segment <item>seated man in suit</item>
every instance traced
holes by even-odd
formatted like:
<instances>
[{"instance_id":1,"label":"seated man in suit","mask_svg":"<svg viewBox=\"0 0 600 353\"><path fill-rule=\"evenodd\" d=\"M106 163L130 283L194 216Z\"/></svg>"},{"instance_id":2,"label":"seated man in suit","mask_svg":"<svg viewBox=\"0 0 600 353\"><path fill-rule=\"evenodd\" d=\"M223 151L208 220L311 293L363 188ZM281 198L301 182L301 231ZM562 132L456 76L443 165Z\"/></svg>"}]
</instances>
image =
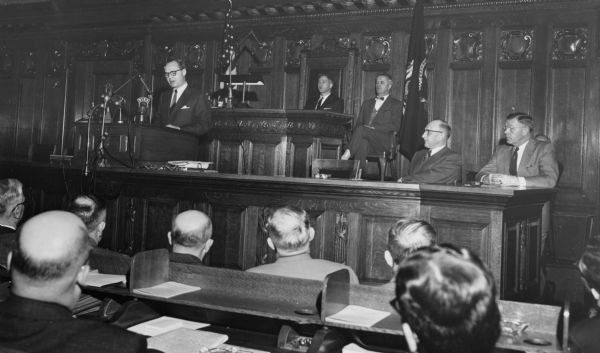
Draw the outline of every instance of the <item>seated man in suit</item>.
<instances>
[{"instance_id":1,"label":"seated man in suit","mask_svg":"<svg viewBox=\"0 0 600 353\"><path fill-rule=\"evenodd\" d=\"M308 99L304 107L304 110L326 110L339 113L343 113L344 108L343 99L340 98L332 93L333 83L332 79L325 74L320 74L318 78L318 90L320 94L319 96Z\"/></svg>"},{"instance_id":2,"label":"seated man in suit","mask_svg":"<svg viewBox=\"0 0 600 353\"><path fill-rule=\"evenodd\" d=\"M461 166L462 163L459 155L447 147L447 142L451 134L451 128L449 124L442 120L433 120L426 126L422 137L424 140L426 149L420 150L416 152L411 161L408 175L399 179L398 182L407 183L453 184L460 178Z\"/></svg>"},{"instance_id":3,"label":"seated man in suit","mask_svg":"<svg viewBox=\"0 0 600 353\"><path fill-rule=\"evenodd\" d=\"M315 231L310 225L308 215L304 210L291 206L287 206L277 209L269 218L265 227L268 233L267 243L269 247L277 251L278 259L273 263L252 268L246 271L251 272L282 276L317 280L322 281L330 273L346 268L350 273L350 282L357 284L359 279L351 268L340 263L319 259L313 259L310 255L310 243L314 237Z\"/></svg>"},{"instance_id":4,"label":"seated man in suit","mask_svg":"<svg viewBox=\"0 0 600 353\"><path fill-rule=\"evenodd\" d=\"M128 255L120 253L104 248L98 246L102 238L103 232L106 226L106 217L107 213L106 204L103 200L93 195L78 195L73 199L68 207L68 211L78 216L84 223L91 241L92 247L89 259L89 264L92 269L97 269L103 273L126 274L129 270L131 259Z\"/></svg>"},{"instance_id":5,"label":"seated man in suit","mask_svg":"<svg viewBox=\"0 0 600 353\"><path fill-rule=\"evenodd\" d=\"M183 60L176 59L168 62L164 67L165 77L172 89L161 94L159 101L158 114L155 123L171 128L192 132L199 135L206 133L212 127L211 114L207 99L200 91L189 86L186 80L187 71Z\"/></svg>"},{"instance_id":6,"label":"seated man in suit","mask_svg":"<svg viewBox=\"0 0 600 353\"><path fill-rule=\"evenodd\" d=\"M499 145L488 163L477 173L476 180L483 183L509 186L554 188L557 182L559 174L558 164L555 158L552 145L546 142L539 141L532 138L534 123L532 117L524 113L512 113L507 116L504 131L508 145Z\"/></svg>"},{"instance_id":7,"label":"seated man in suit","mask_svg":"<svg viewBox=\"0 0 600 353\"><path fill-rule=\"evenodd\" d=\"M393 270L395 274L401 261L411 253L420 248L433 245L437 236L433 227L426 221L409 218L400 218L390 229L388 235L388 240L387 249L384 253L384 257L386 262Z\"/></svg>"},{"instance_id":8,"label":"seated man in suit","mask_svg":"<svg viewBox=\"0 0 600 353\"><path fill-rule=\"evenodd\" d=\"M396 280L396 297L392 304L400 314L403 322L402 328L411 352L417 351L431 353L455 353L459 352L480 353L491 353L500 334L500 314L496 299L496 288L492 274L478 258L466 249L459 250L446 246L417 249L399 264Z\"/></svg>"},{"instance_id":9,"label":"seated man in suit","mask_svg":"<svg viewBox=\"0 0 600 353\"><path fill-rule=\"evenodd\" d=\"M366 158L369 153L374 153L383 152L390 147L390 138L392 133L399 130L400 126L402 110L402 103L389 95L393 82L391 76L387 74L379 74L376 79L376 89L377 97L364 101L361 107L360 112L353 124L353 131L347 148L341 158L345 160L349 159L360 160L363 170L366 165Z\"/></svg>"},{"instance_id":10,"label":"seated man in suit","mask_svg":"<svg viewBox=\"0 0 600 353\"><path fill-rule=\"evenodd\" d=\"M27 352L59 352L63 353L76 352L144 352L146 348L146 341L144 337L105 323L73 318L71 311L82 292L78 284L84 282L89 270L87 260L91 244L84 224L76 215L62 211L50 211L31 217L21 228L9 259L12 282L11 294L4 302L0 303L0 347Z\"/></svg>"},{"instance_id":11,"label":"seated man in suit","mask_svg":"<svg viewBox=\"0 0 600 353\"><path fill-rule=\"evenodd\" d=\"M209 250L213 243L212 237L212 223L209 217L205 213L195 210L188 210L177 215L172 222L172 229L168 234L169 243L172 244L172 250L170 254L170 261L179 263L200 264L202 260Z\"/></svg>"}]
</instances>

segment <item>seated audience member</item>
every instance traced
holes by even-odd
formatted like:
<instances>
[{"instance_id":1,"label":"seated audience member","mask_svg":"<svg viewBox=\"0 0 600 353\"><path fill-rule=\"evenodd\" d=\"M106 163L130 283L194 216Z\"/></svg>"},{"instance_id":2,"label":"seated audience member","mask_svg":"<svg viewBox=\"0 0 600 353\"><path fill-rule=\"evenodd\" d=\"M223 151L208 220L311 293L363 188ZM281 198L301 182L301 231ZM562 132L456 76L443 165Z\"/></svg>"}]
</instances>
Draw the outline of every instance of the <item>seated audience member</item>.
<instances>
[{"instance_id":1,"label":"seated audience member","mask_svg":"<svg viewBox=\"0 0 600 353\"><path fill-rule=\"evenodd\" d=\"M393 270L395 274L400 263L404 258L417 249L423 247L433 245L436 237L436 233L433 227L425 221L409 218L401 218L390 228L388 236L388 248L384 254L386 262Z\"/></svg>"},{"instance_id":2,"label":"seated audience member","mask_svg":"<svg viewBox=\"0 0 600 353\"><path fill-rule=\"evenodd\" d=\"M89 264L92 269L98 269L103 273L108 273L125 274L129 270L131 258L127 255L97 246L102 239L103 233L106 226L106 218L107 214L106 203L101 199L93 195L78 195L73 199L68 208L68 211L78 216L85 224L92 246L89 259Z\"/></svg>"},{"instance_id":3,"label":"seated audience member","mask_svg":"<svg viewBox=\"0 0 600 353\"><path fill-rule=\"evenodd\" d=\"M180 263L201 264L201 261L208 252L213 243L212 237L212 223L209 217L205 213L195 210L188 210L177 215L172 222L172 230L168 233L169 243L172 244L172 251L170 254L170 261Z\"/></svg>"},{"instance_id":4,"label":"seated audience member","mask_svg":"<svg viewBox=\"0 0 600 353\"><path fill-rule=\"evenodd\" d=\"M398 182L406 183L453 184L457 182L460 178L461 167L462 163L460 155L447 147L447 142L451 135L451 128L449 124L442 120L433 120L426 126L422 137L426 148L418 151L414 155L411 161L410 167L407 175L399 179Z\"/></svg>"},{"instance_id":5,"label":"seated audience member","mask_svg":"<svg viewBox=\"0 0 600 353\"><path fill-rule=\"evenodd\" d=\"M85 281L89 268L86 263L91 246L85 226L81 220L71 213L60 211L50 211L32 217L20 228L12 253L8 256L12 282L11 294L4 302L0 303L0 347L25 352L59 352L63 353L76 352L144 352L146 348L146 341L144 337L105 323L73 318L71 312L81 293L79 284Z\"/></svg>"},{"instance_id":6,"label":"seated audience member","mask_svg":"<svg viewBox=\"0 0 600 353\"><path fill-rule=\"evenodd\" d=\"M411 351L415 351L417 347L409 342L418 342L418 352L424 353L486 353L492 351L500 334L500 314L496 299L496 288L492 274L475 255L465 249L458 250L447 247L434 246L417 250L404 259L399 265L396 280L396 298L392 303L401 316L404 323L403 328ZM415 333L417 340L411 340Z\"/></svg>"},{"instance_id":7,"label":"seated audience member","mask_svg":"<svg viewBox=\"0 0 600 353\"><path fill-rule=\"evenodd\" d=\"M571 353L592 353L600 352L600 338L597 333L600 332L600 317L595 317L586 319L574 325L570 332L569 344ZM587 248L579 261L578 266L582 280L594 298L596 307L600 306L600 248Z\"/></svg>"},{"instance_id":8,"label":"seated audience member","mask_svg":"<svg viewBox=\"0 0 600 353\"><path fill-rule=\"evenodd\" d=\"M524 113L512 113L507 116L504 129L507 145L498 145L490 160L479 172L475 179L485 184L493 184L507 186L532 187L540 187L551 188L555 187L559 177L559 167L554 155L553 146L549 143L540 141L533 138L534 121L532 117Z\"/></svg>"},{"instance_id":9,"label":"seated audience member","mask_svg":"<svg viewBox=\"0 0 600 353\"><path fill-rule=\"evenodd\" d=\"M330 273L346 268L350 273L350 282L358 284L358 278L351 268L343 264L321 259L313 259L310 255L310 243L314 237L315 231L310 225L308 214L304 210L291 206L287 206L277 209L269 218L266 225L268 236L267 242L269 247L277 251L278 258L274 263L257 266L246 271L250 272L261 273L273 275L309 279L322 281Z\"/></svg>"}]
</instances>

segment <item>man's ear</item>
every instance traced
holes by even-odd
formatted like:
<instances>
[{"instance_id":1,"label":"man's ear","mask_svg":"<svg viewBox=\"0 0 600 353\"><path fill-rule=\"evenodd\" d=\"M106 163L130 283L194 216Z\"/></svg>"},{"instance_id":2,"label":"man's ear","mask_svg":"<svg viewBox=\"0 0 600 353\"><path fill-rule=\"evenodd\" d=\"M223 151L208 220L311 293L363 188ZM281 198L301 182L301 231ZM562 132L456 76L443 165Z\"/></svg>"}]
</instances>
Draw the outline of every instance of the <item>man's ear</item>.
<instances>
[{"instance_id":1,"label":"man's ear","mask_svg":"<svg viewBox=\"0 0 600 353\"><path fill-rule=\"evenodd\" d=\"M77 276L76 280L80 285L85 283L88 274L90 269L89 265L82 265L79 270Z\"/></svg>"},{"instance_id":2,"label":"man's ear","mask_svg":"<svg viewBox=\"0 0 600 353\"><path fill-rule=\"evenodd\" d=\"M201 251L200 256L201 259L205 258L204 257L209 251L213 243L213 239L208 239Z\"/></svg>"},{"instance_id":3,"label":"man's ear","mask_svg":"<svg viewBox=\"0 0 600 353\"><path fill-rule=\"evenodd\" d=\"M313 227L309 227L309 242L310 242L314 239L315 231Z\"/></svg>"},{"instance_id":4,"label":"man's ear","mask_svg":"<svg viewBox=\"0 0 600 353\"><path fill-rule=\"evenodd\" d=\"M18 220L21 220L23 216L25 206L21 205L17 207L15 207L12 211L12 217Z\"/></svg>"},{"instance_id":5,"label":"man's ear","mask_svg":"<svg viewBox=\"0 0 600 353\"><path fill-rule=\"evenodd\" d=\"M389 266L393 268L394 264L394 261L392 256L389 250L385 250L384 255L385 260L388 265Z\"/></svg>"},{"instance_id":6,"label":"man's ear","mask_svg":"<svg viewBox=\"0 0 600 353\"><path fill-rule=\"evenodd\" d=\"M104 221L102 222L98 225L98 230L101 232L103 232L106 226L106 222Z\"/></svg>"},{"instance_id":7,"label":"man's ear","mask_svg":"<svg viewBox=\"0 0 600 353\"><path fill-rule=\"evenodd\" d=\"M270 249L271 248L272 250L276 250L276 248L271 238L269 236L267 239L267 243Z\"/></svg>"},{"instance_id":8,"label":"man's ear","mask_svg":"<svg viewBox=\"0 0 600 353\"><path fill-rule=\"evenodd\" d=\"M169 244L170 245L172 246L172 239L171 232L170 230L167 234L167 236Z\"/></svg>"},{"instance_id":9,"label":"man's ear","mask_svg":"<svg viewBox=\"0 0 600 353\"><path fill-rule=\"evenodd\" d=\"M182 69L182 75L185 77L187 73L187 71L184 67L184 69Z\"/></svg>"}]
</instances>

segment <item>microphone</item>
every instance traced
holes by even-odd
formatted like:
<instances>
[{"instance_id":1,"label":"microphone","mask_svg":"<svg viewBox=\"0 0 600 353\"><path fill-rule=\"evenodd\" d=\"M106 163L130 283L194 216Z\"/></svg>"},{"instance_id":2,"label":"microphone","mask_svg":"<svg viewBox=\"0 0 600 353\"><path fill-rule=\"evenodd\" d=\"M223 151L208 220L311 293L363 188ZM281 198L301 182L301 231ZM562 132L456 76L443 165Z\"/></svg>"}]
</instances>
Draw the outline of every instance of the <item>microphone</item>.
<instances>
[{"instance_id":1,"label":"microphone","mask_svg":"<svg viewBox=\"0 0 600 353\"><path fill-rule=\"evenodd\" d=\"M112 96L113 85L109 82L108 81L105 85L104 89L104 93L101 97L103 98L105 102L108 102Z\"/></svg>"}]
</instances>

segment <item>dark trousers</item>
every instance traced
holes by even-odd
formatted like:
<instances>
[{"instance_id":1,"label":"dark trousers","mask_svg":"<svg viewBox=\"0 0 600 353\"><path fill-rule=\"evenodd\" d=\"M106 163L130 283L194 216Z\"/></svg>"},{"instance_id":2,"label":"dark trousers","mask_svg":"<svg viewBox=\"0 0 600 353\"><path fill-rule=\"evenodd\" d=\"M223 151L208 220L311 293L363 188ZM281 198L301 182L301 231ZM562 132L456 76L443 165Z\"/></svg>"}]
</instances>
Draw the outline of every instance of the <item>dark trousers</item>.
<instances>
[{"instance_id":1,"label":"dark trousers","mask_svg":"<svg viewBox=\"0 0 600 353\"><path fill-rule=\"evenodd\" d=\"M390 131L382 131L365 127L364 124L355 128L350 139L348 147L354 160L360 160L360 165L364 172L366 165L367 154L384 152L389 146L390 142Z\"/></svg>"}]
</instances>

